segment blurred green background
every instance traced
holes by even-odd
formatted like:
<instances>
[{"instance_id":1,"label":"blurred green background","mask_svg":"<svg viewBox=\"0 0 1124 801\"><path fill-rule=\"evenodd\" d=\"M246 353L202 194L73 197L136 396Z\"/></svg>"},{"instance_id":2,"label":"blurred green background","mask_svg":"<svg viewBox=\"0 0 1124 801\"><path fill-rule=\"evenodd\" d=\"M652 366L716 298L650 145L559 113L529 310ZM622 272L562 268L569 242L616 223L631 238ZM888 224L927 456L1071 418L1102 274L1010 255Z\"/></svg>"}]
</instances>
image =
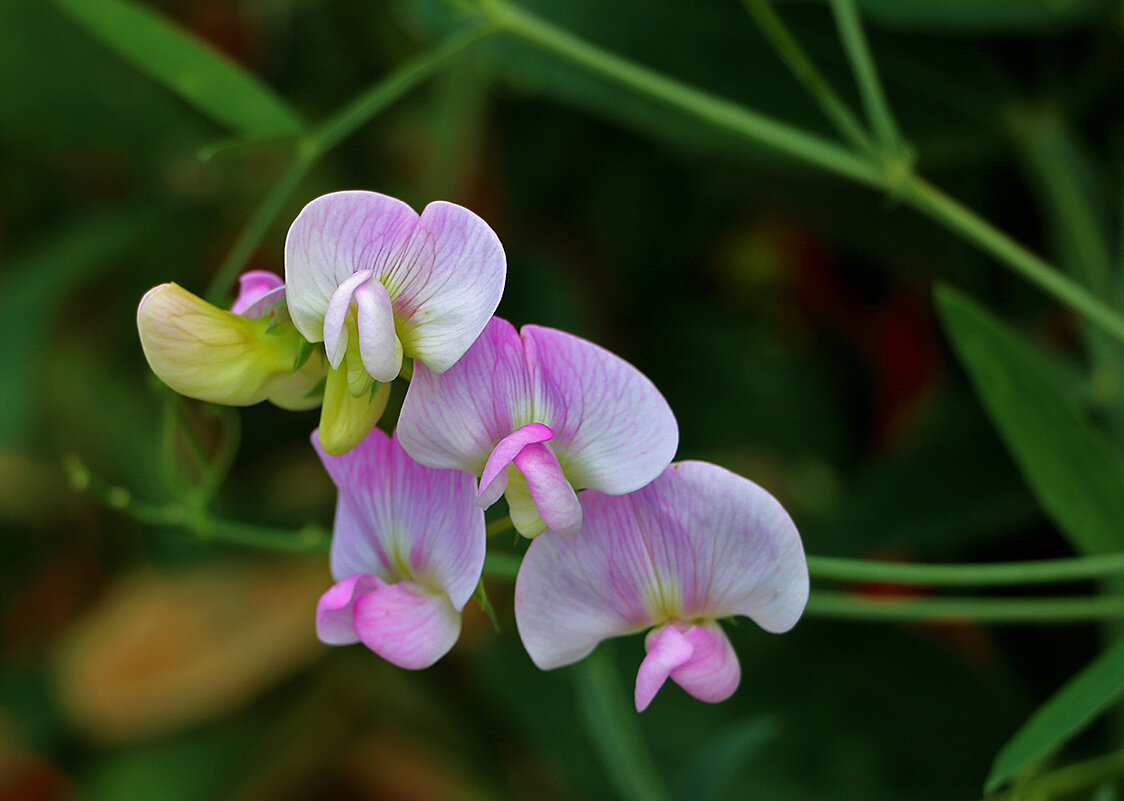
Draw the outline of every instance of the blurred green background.
<instances>
[{"instance_id":1,"label":"blurred green background","mask_svg":"<svg viewBox=\"0 0 1124 801\"><path fill-rule=\"evenodd\" d=\"M72 453L106 482L157 505L184 489L183 431L216 453L241 443L213 509L231 520L290 528L330 524L334 492L307 443L317 412L288 413L267 405L234 412L171 399L147 369L135 332L135 306L148 287L173 280L202 295L250 218L295 157L284 135L227 146L233 134L92 36L72 15L80 1L0 0L0 737L0 799L609 799L617 796L584 727L578 671L537 672L517 641L506 582L489 584L501 632L475 608L451 657L418 675L393 668L361 648L329 649L314 641L313 607L330 580L323 555L277 555L201 541L175 528L146 524L70 489L62 461ZM509 282L498 313L514 322L553 325L595 340L635 363L662 389L680 420L681 456L718 462L766 486L791 509L809 553L913 561L992 561L1067 556L1069 547L1041 511L948 348L929 299L934 282L949 282L976 298L1047 351L1061 381L1119 432L1114 382L1083 367L1090 339L1075 318L953 234L904 207L891 192L873 192L713 129L510 36L477 44L349 136L296 184L248 264L282 273L284 230L303 204L323 192L360 187L399 196L418 208L438 197L469 205L497 230L509 256ZM676 799L977 799L995 752L1042 701L1097 652L1102 632L1090 624L1035 628L857 623L809 618L780 638L744 622L729 630L744 667L741 688L730 702L708 707L669 685L638 722ZM887 95L921 172L1029 247L1068 267L1088 242L1065 223L1067 211L1115 245L1124 174L1124 10L1118 2L1067 0L863 0L859 4ZM313 124L463 23L459 13L431 0L355 3L320 0L177 0L144 3L258 77ZM524 6L599 46L772 116L830 137L830 126L735 0L526 1ZM826 4L785 2L776 9L838 91L858 108L858 96ZM1112 721L1088 729L1063 752L1067 760L1098 755L1118 741ZM644 650L636 637L606 644L626 693ZM864 594L920 592L860 585Z\"/></svg>"}]
</instances>

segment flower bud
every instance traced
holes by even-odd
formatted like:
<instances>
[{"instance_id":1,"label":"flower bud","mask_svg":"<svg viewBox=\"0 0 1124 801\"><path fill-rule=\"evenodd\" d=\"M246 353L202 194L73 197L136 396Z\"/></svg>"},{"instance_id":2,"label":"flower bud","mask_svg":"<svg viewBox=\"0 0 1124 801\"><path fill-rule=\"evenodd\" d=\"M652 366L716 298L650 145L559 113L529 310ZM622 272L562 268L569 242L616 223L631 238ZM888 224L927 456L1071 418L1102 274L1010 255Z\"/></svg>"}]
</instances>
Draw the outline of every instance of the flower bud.
<instances>
[{"instance_id":1,"label":"flower bud","mask_svg":"<svg viewBox=\"0 0 1124 801\"><path fill-rule=\"evenodd\" d=\"M180 394L205 401L228 405L251 405L264 400L285 385L293 375L301 352L302 338L289 326L273 325L273 317L249 318L219 309L172 282L154 288L145 295L138 308L138 328L143 349L150 366L159 378Z\"/></svg>"}]
</instances>

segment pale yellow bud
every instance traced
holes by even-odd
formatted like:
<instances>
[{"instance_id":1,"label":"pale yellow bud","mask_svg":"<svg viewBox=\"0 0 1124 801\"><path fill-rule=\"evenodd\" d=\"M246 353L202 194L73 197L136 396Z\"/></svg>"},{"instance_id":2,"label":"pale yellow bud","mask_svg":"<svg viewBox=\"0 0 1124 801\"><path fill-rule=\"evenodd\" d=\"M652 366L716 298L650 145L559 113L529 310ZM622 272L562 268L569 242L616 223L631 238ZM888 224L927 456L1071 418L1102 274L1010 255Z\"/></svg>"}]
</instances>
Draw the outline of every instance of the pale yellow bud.
<instances>
[{"instance_id":1,"label":"pale yellow bud","mask_svg":"<svg viewBox=\"0 0 1124 801\"><path fill-rule=\"evenodd\" d=\"M138 309L138 328L144 353L153 372L173 389L186 396L214 403L239 406L258 403L280 389L293 375L303 340L291 327L279 326L270 330L270 318L246 318L218 308L172 282L152 288L143 298Z\"/></svg>"},{"instance_id":2,"label":"pale yellow bud","mask_svg":"<svg viewBox=\"0 0 1124 801\"><path fill-rule=\"evenodd\" d=\"M288 381L268 397L269 402L287 411L301 411L311 409L320 405L323 397L325 380L329 367L322 348L316 348L298 371L292 375Z\"/></svg>"},{"instance_id":3,"label":"pale yellow bud","mask_svg":"<svg viewBox=\"0 0 1124 801\"><path fill-rule=\"evenodd\" d=\"M347 366L345 362L340 368L329 371L326 381L319 427L319 437L321 445L325 452L333 456L343 455L362 442L375 426L386 407L390 392L390 383L374 383L367 391L357 397L352 394L348 385Z\"/></svg>"}]
</instances>

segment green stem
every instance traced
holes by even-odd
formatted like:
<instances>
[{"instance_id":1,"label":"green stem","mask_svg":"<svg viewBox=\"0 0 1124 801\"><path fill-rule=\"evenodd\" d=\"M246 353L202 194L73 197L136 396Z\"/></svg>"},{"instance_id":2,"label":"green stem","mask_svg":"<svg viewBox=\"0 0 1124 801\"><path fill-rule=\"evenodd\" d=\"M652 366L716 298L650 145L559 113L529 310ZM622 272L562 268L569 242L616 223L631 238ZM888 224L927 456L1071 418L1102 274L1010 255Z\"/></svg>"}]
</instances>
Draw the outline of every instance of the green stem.
<instances>
[{"instance_id":1,"label":"green stem","mask_svg":"<svg viewBox=\"0 0 1124 801\"><path fill-rule=\"evenodd\" d=\"M513 530L513 525L509 516L505 516L486 525L486 534L488 538Z\"/></svg>"},{"instance_id":2,"label":"green stem","mask_svg":"<svg viewBox=\"0 0 1124 801\"><path fill-rule=\"evenodd\" d=\"M935 598L881 599L840 592L818 591L811 595L806 610L808 616L861 620L930 623L1019 623L1028 624L1084 622L1124 618L1124 597L1112 596L1084 598Z\"/></svg>"},{"instance_id":3,"label":"green stem","mask_svg":"<svg viewBox=\"0 0 1124 801\"><path fill-rule=\"evenodd\" d=\"M646 749L638 724L638 718L628 700L621 691L619 678L606 648L603 644L576 668L578 701L590 740L598 750L603 766L619 796L630 801L670 801L670 796L658 774L654 761Z\"/></svg>"},{"instance_id":4,"label":"green stem","mask_svg":"<svg viewBox=\"0 0 1124 801\"><path fill-rule=\"evenodd\" d=\"M902 198L917 210L959 234L1010 267L1029 281L1072 308L1118 339L1124 342L1124 320L1110 307L1082 287L970 210L918 176L912 176L902 189Z\"/></svg>"},{"instance_id":5,"label":"green stem","mask_svg":"<svg viewBox=\"0 0 1124 801\"><path fill-rule=\"evenodd\" d=\"M916 564L817 556L807 556L807 563L813 580L826 580L936 586L995 586L1057 583L1095 579L1124 574L1124 552L1062 559L1003 563L967 564Z\"/></svg>"},{"instance_id":6,"label":"green stem","mask_svg":"<svg viewBox=\"0 0 1124 801\"><path fill-rule=\"evenodd\" d=\"M256 210L211 281L205 297L214 304L222 303L237 277L257 248L289 197L318 160L375 115L403 96L468 48L485 38L493 30L485 23L450 37L441 45L402 64L316 128L311 134L299 141L293 161Z\"/></svg>"},{"instance_id":7,"label":"green stem","mask_svg":"<svg viewBox=\"0 0 1124 801\"><path fill-rule=\"evenodd\" d=\"M899 157L884 157L884 163L878 165L833 143L687 85L598 48L502 0L487 0L485 9L500 28L563 57L636 92L666 104L700 120L862 184L895 193L912 207L953 231L1124 342L1124 321L1113 309L983 219L913 173L910 165Z\"/></svg>"},{"instance_id":8,"label":"green stem","mask_svg":"<svg viewBox=\"0 0 1124 801\"><path fill-rule=\"evenodd\" d=\"M882 89L869 47L864 34L854 0L830 0L840 37L854 73L866 113L882 150L887 154L900 153L902 149L900 136Z\"/></svg>"},{"instance_id":9,"label":"green stem","mask_svg":"<svg viewBox=\"0 0 1124 801\"><path fill-rule=\"evenodd\" d=\"M313 151L317 157L332 149L377 114L428 78L463 52L484 39L495 30L491 25L484 23L452 36L436 48L402 64L315 129L306 148Z\"/></svg>"},{"instance_id":10,"label":"green stem","mask_svg":"<svg viewBox=\"0 0 1124 801\"><path fill-rule=\"evenodd\" d=\"M513 582L517 576L522 559L520 554L489 549L486 555L484 566L484 573L486 577Z\"/></svg>"},{"instance_id":11,"label":"green stem","mask_svg":"<svg viewBox=\"0 0 1124 801\"><path fill-rule=\"evenodd\" d=\"M216 518L204 509L190 509L178 503L155 504L137 499L125 488L111 485L95 475L72 453L64 458L64 466L72 487L75 491L88 493L106 505L140 522L150 525L182 529L200 539L259 549L297 553L326 550L330 541L330 533L319 526L311 525L298 529L285 529L248 524Z\"/></svg>"},{"instance_id":12,"label":"green stem","mask_svg":"<svg viewBox=\"0 0 1124 801\"><path fill-rule=\"evenodd\" d=\"M701 91L589 44L567 32L502 0L488 0L486 9L498 26L547 50L558 54L636 92L661 101L710 124L868 186L880 186L882 179L879 169L848 150L816 135L745 108L735 103Z\"/></svg>"},{"instance_id":13,"label":"green stem","mask_svg":"<svg viewBox=\"0 0 1124 801\"><path fill-rule=\"evenodd\" d=\"M773 8L769 0L742 0L742 4L759 29L794 76L804 87L839 133L856 149L873 157L875 152L872 142L860 122L819 71Z\"/></svg>"},{"instance_id":14,"label":"green stem","mask_svg":"<svg viewBox=\"0 0 1124 801\"><path fill-rule=\"evenodd\" d=\"M224 303L227 294L257 248L289 197L314 164L299 153L260 204L226 256L209 284L205 297L210 302L216 305Z\"/></svg>"}]
</instances>

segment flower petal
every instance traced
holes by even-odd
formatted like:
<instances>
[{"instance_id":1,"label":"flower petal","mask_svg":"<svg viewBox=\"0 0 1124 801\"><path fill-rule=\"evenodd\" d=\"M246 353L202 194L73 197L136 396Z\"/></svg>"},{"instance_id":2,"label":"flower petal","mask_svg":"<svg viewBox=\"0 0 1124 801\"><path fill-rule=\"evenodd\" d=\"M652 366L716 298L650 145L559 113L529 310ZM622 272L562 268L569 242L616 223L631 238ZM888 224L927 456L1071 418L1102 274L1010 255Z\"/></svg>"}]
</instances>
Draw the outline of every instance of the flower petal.
<instances>
[{"instance_id":1,"label":"flower petal","mask_svg":"<svg viewBox=\"0 0 1124 801\"><path fill-rule=\"evenodd\" d=\"M582 338L550 328L528 325L521 330L535 392L535 419L548 425L556 432L551 444L574 488L593 488L614 495L635 491L655 479L669 464L678 446L678 427L670 407L651 381L625 360Z\"/></svg>"},{"instance_id":2,"label":"flower petal","mask_svg":"<svg viewBox=\"0 0 1124 801\"><path fill-rule=\"evenodd\" d=\"M357 289L371 279L372 270L361 270L351 275L341 282L331 295L323 315L322 337L329 362L333 368L338 368L346 352L349 341L349 333L347 323L351 303Z\"/></svg>"},{"instance_id":3,"label":"flower petal","mask_svg":"<svg viewBox=\"0 0 1124 801\"><path fill-rule=\"evenodd\" d=\"M352 273L370 269L378 275L385 271L391 257L400 252L413 230L419 216L408 205L397 199L368 191L344 191L321 196L307 204L290 227L285 244L285 278L289 311L298 330L311 342L321 342L324 331L324 316L333 293Z\"/></svg>"},{"instance_id":4,"label":"flower petal","mask_svg":"<svg viewBox=\"0 0 1124 801\"><path fill-rule=\"evenodd\" d=\"M481 508L488 508L502 495L507 485L507 467L527 444L543 442L551 438L554 434L548 427L536 422L522 427L502 439L492 451L482 472L479 483L480 491L477 501Z\"/></svg>"},{"instance_id":5,"label":"flower petal","mask_svg":"<svg viewBox=\"0 0 1124 801\"><path fill-rule=\"evenodd\" d=\"M690 641L673 625L667 625L660 628L652 630L644 640L647 653L638 670L634 694L635 707L639 713L645 710L671 673L688 662L694 654L694 648Z\"/></svg>"},{"instance_id":6,"label":"flower petal","mask_svg":"<svg viewBox=\"0 0 1124 801\"><path fill-rule=\"evenodd\" d=\"M371 385L373 392L364 392L357 397L352 394L348 386L348 375L345 364L344 369L329 370L326 378L318 432L318 441L326 453L336 456L344 455L362 441L376 425L386 407L390 392L390 384Z\"/></svg>"},{"instance_id":7,"label":"flower petal","mask_svg":"<svg viewBox=\"0 0 1124 801\"><path fill-rule=\"evenodd\" d=\"M358 333L362 363L368 374L376 381L387 382L393 381L401 370L404 350L395 332L394 316L390 298L385 287L379 282L371 280L356 288L354 295L358 310Z\"/></svg>"},{"instance_id":8,"label":"flower petal","mask_svg":"<svg viewBox=\"0 0 1124 801\"><path fill-rule=\"evenodd\" d=\"M486 543L484 513L475 503L475 483L472 477L458 471L429 469L413 461L397 441L376 427L365 440L344 456L333 457L324 452L315 433L312 440L329 475L340 491L331 550L332 574L338 579L357 573L370 573L388 583L411 580L447 595L454 609L460 611L472 596L482 572Z\"/></svg>"},{"instance_id":9,"label":"flower petal","mask_svg":"<svg viewBox=\"0 0 1124 801\"><path fill-rule=\"evenodd\" d=\"M461 625L461 615L451 604L447 596L411 581L403 581L397 584L385 585L358 598L355 603L354 625L360 641L378 655L400 667L413 670L427 668L449 651L459 636Z\"/></svg>"},{"instance_id":10,"label":"flower petal","mask_svg":"<svg viewBox=\"0 0 1124 801\"><path fill-rule=\"evenodd\" d=\"M738 614L748 616L769 632L784 632L798 620L808 597L808 574L801 544L794 524L777 501L758 485L714 465L700 462L684 462L673 465L647 487L622 497L589 490L581 494L583 517L581 536L569 539L548 532L530 544L516 583L515 610L520 635L533 661L544 669L572 663L586 656L600 640L673 620L715 619Z\"/></svg>"},{"instance_id":11,"label":"flower petal","mask_svg":"<svg viewBox=\"0 0 1124 801\"><path fill-rule=\"evenodd\" d=\"M740 666L736 655L725 633L717 622L708 622L697 625L675 624L684 628L683 635L693 648L693 654L689 661L671 671L670 677L696 699L711 703L723 702L734 693L740 681Z\"/></svg>"},{"instance_id":12,"label":"flower petal","mask_svg":"<svg viewBox=\"0 0 1124 801\"><path fill-rule=\"evenodd\" d=\"M142 346L150 367L166 384L179 393L200 400L229 405L251 405L266 399L291 378L301 347L301 340L294 330L266 332L268 321L247 318L215 307L176 284L169 283L155 287L144 296L138 307L137 322Z\"/></svg>"},{"instance_id":13,"label":"flower petal","mask_svg":"<svg viewBox=\"0 0 1124 801\"><path fill-rule=\"evenodd\" d=\"M415 358L437 373L445 372L461 357L478 337L497 307L503 291L506 275L506 258L498 237L486 223L471 211L452 203L438 201L429 204L423 211L408 241L392 262L390 269L379 275L392 297L405 354Z\"/></svg>"},{"instance_id":14,"label":"flower petal","mask_svg":"<svg viewBox=\"0 0 1124 801\"><path fill-rule=\"evenodd\" d=\"M477 476L482 473L495 446L513 431L531 422L531 392L520 338L513 325L494 316L474 344L452 368L438 376L422 364L417 363L401 412L398 433L403 445L413 458L430 467L459 469Z\"/></svg>"},{"instance_id":15,"label":"flower petal","mask_svg":"<svg viewBox=\"0 0 1124 801\"><path fill-rule=\"evenodd\" d=\"M347 645L361 641L354 627L354 605L357 597L385 585L377 577L365 574L355 574L337 583L322 595L317 605L316 625L318 638L327 645Z\"/></svg>"},{"instance_id":16,"label":"flower petal","mask_svg":"<svg viewBox=\"0 0 1124 801\"><path fill-rule=\"evenodd\" d=\"M268 271L260 270L252 270L239 275L239 293L230 310L232 313L248 317L260 317L267 311L268 307L284 298L284 283L280 276Z\"/></svg>"},{"instance_id":17,"label":"flower petal","mask_svg":"<svg viewBox=\"0 0 1124 801\"><path fill-rule=\"evenodd\" d=\"M514 463L524 477L536 508L547 528L563 536L573 536L581 530L582 512L581 506L559 463L550 446L544 443L532 443L525 446L515 457Z\"/></svg>"}]
</instances>

